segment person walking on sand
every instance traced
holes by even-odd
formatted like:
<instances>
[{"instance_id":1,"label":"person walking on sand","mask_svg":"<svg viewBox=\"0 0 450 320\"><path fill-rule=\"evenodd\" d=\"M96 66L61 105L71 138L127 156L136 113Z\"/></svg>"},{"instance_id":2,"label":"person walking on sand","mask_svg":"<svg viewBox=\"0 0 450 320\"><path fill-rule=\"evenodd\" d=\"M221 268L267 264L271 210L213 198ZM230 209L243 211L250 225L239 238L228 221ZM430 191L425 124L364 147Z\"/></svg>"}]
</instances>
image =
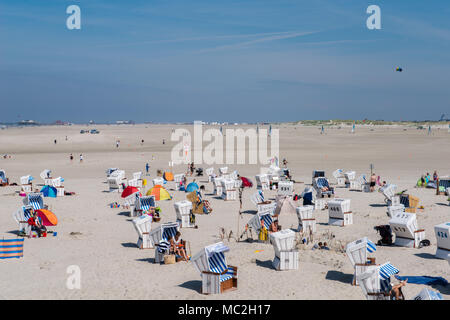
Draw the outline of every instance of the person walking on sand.
<instances>
[{"instance_id":1,"label":"person walking on sand","mask_svg":"<svg viewBox=\"0 0 450 320\"><path fill-rule=\"evenodd\" d=\"M80 154L80 163L84 162L83 161L83 156L84 155Z\"/></svg>"},{"instance_id":2,"label":"person walking on sand","mask_svg":"<svg viewBox=\"0 0 450 320\"><path fill-rule=\"evenodd\" d=\"M70 160L72 163L74 158L72 152L70 155Z\"/></svg>"},{"instance_id":3,"label":"person walking on sand","mask_svg":"<svg viewBox=\"0 0 450 320\"><path fill-rule=\"evenodd\" d=\"M375 191L375 187L377 178L375 174L376 173L372 173L370 180L370 192L374 192Z\"/></svg>"},{"instance_id":4,"label":"person walking on sand","mask_svg":"<svg viewBox=\"0 0 450 320\"><path fill-rule=\"evenodd\" d=\"M54 140L54 144L57 144L57 140L55 138Z\"/></svg>"},{"instance_id":5,"label":"person walking on sand","mask_svg":"<svg viewBox=\"0 0 450 320\"><path fill-rule=\"evenodd\" d=\"M150 166L148 162L147 162L145 167L146 169L146 175L149 175L149 170Z\"/></svg>"},{"instance_id":6,"label":"person walking on sand","mask_svg":"<svg viewBox=\"0 0 450 320\"><path fill-rule=\"evenodd\" d=\"M119 140L117 140L116 143L116 148L119 148Z\"/></svg>"}]
</instances>

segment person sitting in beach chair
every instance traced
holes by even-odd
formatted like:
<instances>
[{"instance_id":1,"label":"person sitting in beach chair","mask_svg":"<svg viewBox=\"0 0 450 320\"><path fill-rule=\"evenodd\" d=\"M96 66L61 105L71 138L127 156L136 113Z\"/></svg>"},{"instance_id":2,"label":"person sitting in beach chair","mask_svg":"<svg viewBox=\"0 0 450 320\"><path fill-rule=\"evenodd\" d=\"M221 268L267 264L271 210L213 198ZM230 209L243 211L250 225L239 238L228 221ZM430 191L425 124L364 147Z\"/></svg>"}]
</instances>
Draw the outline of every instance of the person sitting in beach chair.
<instances>
[{"instance_id":1,"label":"person sitting in beach chair","mask_svg":"<svg viewBox=\"0 0 450 320\"><path fill-rule=\"evenodd\" d=\"M176 255L176 262L181 261L178 259L182 259L187 262L188 262L189 258L186 253L185 247L186 245L186 241L181 240L181 234L178 230L173 238L171 236L169 240L170 244L170 252Z\"/></svg>"}]
</instances>

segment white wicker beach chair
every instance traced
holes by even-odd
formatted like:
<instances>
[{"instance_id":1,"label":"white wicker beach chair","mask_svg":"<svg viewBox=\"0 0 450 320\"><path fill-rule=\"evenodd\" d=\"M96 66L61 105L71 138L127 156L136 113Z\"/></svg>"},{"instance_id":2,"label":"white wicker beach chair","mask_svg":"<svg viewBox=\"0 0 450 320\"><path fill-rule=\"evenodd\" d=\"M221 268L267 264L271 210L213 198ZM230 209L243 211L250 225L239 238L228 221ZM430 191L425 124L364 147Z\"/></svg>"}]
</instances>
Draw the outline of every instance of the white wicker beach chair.
<instances>
[{"instance_id":1,"label":"white wicker beach chair","mask_svg":"<svg viewBox=\"0 0 450 320\"><path fill-rule=\"evenodd\" d=\"M350 210L350 206L351 200L349 199L344 199L336 198L336 199L328 201L329 222L328 223L329 225L344 226L353 224L353 214Z\"/></svg>"},{"instance_id":2,"label":"white wicker beach chair","mask_svg":"<svg viewBox=\"0 0 450 320\"><path fill-rule=\"evenodd\" d=\"M266 174L258 174L260 175L256 175L255 178L257 185L257 189L264 190L269 190L270 188L270 183L269 176Z\"/></svg>"},{"instance_id":3,"label":"white wicker beach chair","mask_svg":"<svg viewBox=\"0 0 450 320\"><path fill-rule=\"evenodd\" d=\"M315 219L313 214L314 210L314 206L310 205L305 205L307 206L300 206L296 208L298 220L299 222L298 230L304 233L308 232L312 232L312 233L316 232L316 219Z\"/></svg>"},{"instance_id":4,"label":"white wicker beach chair","mask_svg":"<svg viewBox=\"0 0 450 320\"><path fill-rule=\"evenodd\" d=\"M181 228L190 228L195 227L195 221L192 220L192 216L191 211L193 206L191 201L186 200L182 200L184 201L175 202L174 205L177 218L177 221Z\"/></svg>"},{"instance_id":5,"label":"white wicker beach chair","mask_svg":"<svg viewBox=\"0 0 450 320\"><path fill-rule=\"evenodd\" d=\"M395 192L397 188L397 186L393 184L386 184L386 185L380 188L379 187L379 192L380 192L384 195L385 199L385 203L389 206L398 205L400 204L400 197L395 195Z\"/></svg>"},{"instance_id":6,"label":"white wicker beach chair","mask_svg":"<svg viewBox=\"0 0 450 320\"><path fill-rule=\"evenodd\" d=\"M202 279L202 288L201 293L206 294L218 294L237 289L237 267L228 265L226 260L225 253L230 249L221 242L219 242L204 248L191 259L192 262L201 275Z\"/></svg>"},{"instance_id":7,"label":"white wicker beach chair","mask_svg":"<svg viewBox=\"0 0 450 320\"><path fill-rule=\"evenodd\" d=\"M237 198L237 191L235 187L235 180L231 179L223 179L221 180L222 190L222 196L221 194L222 199L227 200L225 201L236 200Z\"/></svg>"},{"instance_id":8,"label":"white wicker beach chair","mask_svg":"<svg viewBox=\"0 0 450 320\"><path fill-rule=\"evenodd\" d=\"M273 246L275 252L275 256L272 264L275 269L279 271L286 270L298 270L298 251L295 247L295 234L291 229L286 229L276 232L270 234L270 239Z\"/></svg>"},{"instance_id":9,"label":"white wicker beach chair","mask_svg":"<svg viewBox=\"0 0 450 320\"><path fill-rule=\"evenodd\" d=\"M376 251L376 245L366 237L362 238L347 244L346 249L346 253L354 269L353 285L358 285L357 276L367 271L369 266L375 266L375 258L369 258L367 253L372 253Z\"/></svg>"},{"instance_id":10,"label":"white wicker beach chair","mask_svg":"<svg viewBox=\"0 0 450 320\"><path fill-rule=\"evenodd\" d=\"M170 237L174 237L177 231L179 231L179 226L177 222L170 222L162 224L150 231L150 236L152 239L154 246L156 246L154 263L160 263L164 261L164 255L168 253L167 249L167 242Z\"/></svg>"},{"instance_id":11,"label":"white wicker beach chair","mask_svg":"<svg viewBox=\"0 0 450 320\"><path fill-rule=\"evenodd\" d=\"M155 207L155 198L152 194L152 196L139 196L139 194L135 194L135 202L134 207L132 211L130 211L130 216L140 216L142 215L149 210L150 210L151 207Z\"/></svg>"},{"instance_id":12,"label":"white wicker beach chair","mask_svg":"<svg viewBox=\"0 0 450 320\"><path fill-rule=\"evenodd\" d=\"M280 181L278 184L278 196L282 196L286 197L288 196L292 196L294 191L294 185L292 181Z\"/></svg>"},{"instance_id":13,"label":"white wicker beach chair","mask_svg":"<svg viewBox=\"0 0 450 320\"><path fill-rule=\"evenodd\" d=\"M152 221L152 217L148 215L142 215L132 220L135 228L138 234L138 236L137 247L141 249L149 249L154 247L152 239L149 233L151 229Z\"/></svg>"},{"instance_id":14,"label":"white wicker beach chair","mask_svg":"<svg viewBox=\"0 0 450 320\"><path fill-rule=\"evenodd\" d=\"M30 205L34 210L43 209L47 209L47 205L44 205L43 197L42 193L38 192L40 193L29 193L23 200L24 204L26 205Z\"/></svg>"},{"instance_id":15,"label":"white wicker beach chair","mask_svg":"<svg viewBox=\"0 0 450 320\"><path fill-rule=\"evenodd\" d=\"M394 214L389 222L390 227L395 234L395 245L398 246L418 248L420 241L424 240L425 236L425 229L419 229L417 221L416 214L412 213L404 212L399 212Z\"/></svg>"},{"instance_id":16,"label":"white wicker beach chair","mask_svg":"<svg viewBox=\"0 0 450 320\"><path fill-rule=\"evenodd\" d=\"M366 272L362 273L357 276L357 280L367 300L390 300L390 277L395 274L399 272L399 270L388 262L380 266L368 266Z\"/></svg>"},{"instance_id":17,"label":"white wicker beach chair","mask_svg":"<svg viewBox=\"0 0 450 320\"><path fill-rule=\"evenodd\" d=\"M443 223L435 226L434 228L437 242L437 248L435 256L440 259L448 260L450 265L450 222L446 222L448 223Z\"/></svg>"},{"instance_id":18,"label":"white wicker beach chair","mask_svg":"<svg viewBox=\"0 0 450 320\"><path fill-rule=\"evenodd\" d=\"M31 225L28 224L28 219L32 216L31 212L33 208L31 205L26 205L28 206L23 206L13 213L13 217L16 222L18 223L19 233L23 233L27 235L29 235L31 231Z\"/></svg>"}]
</instances>

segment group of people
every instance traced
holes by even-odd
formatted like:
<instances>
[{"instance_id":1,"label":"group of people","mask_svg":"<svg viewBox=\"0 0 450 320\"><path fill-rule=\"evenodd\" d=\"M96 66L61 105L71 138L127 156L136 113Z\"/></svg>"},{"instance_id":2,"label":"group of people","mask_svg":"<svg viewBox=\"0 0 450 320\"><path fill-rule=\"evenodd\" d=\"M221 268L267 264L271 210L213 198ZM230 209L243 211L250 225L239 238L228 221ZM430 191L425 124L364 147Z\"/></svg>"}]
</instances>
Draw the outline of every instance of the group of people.
<instances>
[{"instance_id":1,"label":"group of people","mask_svg":"<svg viewBox=\"0 0 450 320\"><path fill-rule=\"evenodd\" d=\"M435 170L432 177L431 176L428 172L424 175L421 176L420 181L422 186L428 185L427 184L430 182L435 182L437 181L439 177L436 170Z\"/></svg>"},{"instance_id":2,"label":"group of people","mask_svg":"<svg viewBox=\"0 0 450 320\"><path fill-rule=\"evenodd\" d=\"M173 254L177 257L181 257L184 261L188 262L190 259L187 255L185 245L186 247L186 242L181 239L181 232L177 231L174 237L170 237L167 239L170 244L169 250L169 254Z\"/></svg>"},{"instance_id":3,"label":"group of people","mask_svg":"<svg viewBox=\"0 0 450 320\"><path fill-rule=\"evenodd\" d=\"M70 161L73 162L74 158L73 154L71 153L69 156ZM83 163L83 154L80 154L79 159L81 164L82 161Z\"/></svg>"}]
</instances>

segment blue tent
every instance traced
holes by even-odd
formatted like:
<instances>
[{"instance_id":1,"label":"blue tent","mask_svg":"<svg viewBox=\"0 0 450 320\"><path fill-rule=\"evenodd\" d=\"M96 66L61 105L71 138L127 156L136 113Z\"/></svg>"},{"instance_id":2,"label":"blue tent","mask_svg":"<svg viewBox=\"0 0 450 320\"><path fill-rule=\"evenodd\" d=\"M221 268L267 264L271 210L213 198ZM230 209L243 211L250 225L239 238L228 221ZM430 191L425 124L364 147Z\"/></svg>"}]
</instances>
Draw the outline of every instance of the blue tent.
<instances>
[{"instance_id":1,"label":"blue tent","mask_svg":"<svg viewBox=\"0 0 450 320\"><path fill-rule=\"evenodd\" d=\"M42 195L45 197L51 197L56 198L57 196L57 191L55 187L46 185L39 191L44 194Z\"/></svg>"},{"instance_id":2,"label":"blue tent","mask_svg":"<svg viewBox=\"0 0 450 320\"><path fill-rule=\"evenodd\" d=\"M192 192L198 190L199 188L198 184L194 182L192 182L188 184L186 188L185 192Z\"/></svg>"}]
</instances>

